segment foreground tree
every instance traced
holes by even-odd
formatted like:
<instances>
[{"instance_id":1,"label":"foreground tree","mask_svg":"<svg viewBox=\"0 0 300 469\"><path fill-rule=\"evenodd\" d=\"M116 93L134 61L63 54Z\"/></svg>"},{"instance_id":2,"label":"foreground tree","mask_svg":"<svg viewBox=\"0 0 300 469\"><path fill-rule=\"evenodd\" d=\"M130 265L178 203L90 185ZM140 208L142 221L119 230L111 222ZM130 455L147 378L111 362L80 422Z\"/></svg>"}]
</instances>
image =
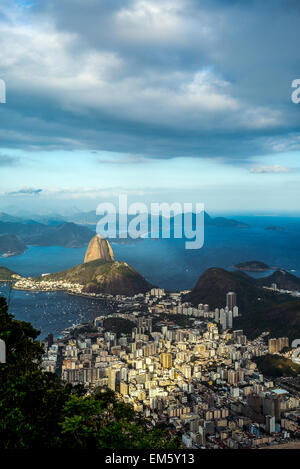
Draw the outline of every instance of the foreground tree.
<instances>
[{"instance_id":1,"label":"foreground tree","mask_svg":"<svg viewBox=\"0 0 300 469\"><path fill-rule=\"evenodd\" d=\"M52 373L44 373L41 369L41 361L43 349L37 339L39 333L29 323L18 321L9 313L4 299L0 297L0 338L7 343L7 364L0 364L0 449L35 448L134 449L175 449L179 447L178 439L169 435L168 431L155 428L133 411L132 407L117 400L115 394L109 390L98 389L92 396L86 396L84 389L80 386L74 387L61 381L59 377Z\"/></svg>"}]
</instances>

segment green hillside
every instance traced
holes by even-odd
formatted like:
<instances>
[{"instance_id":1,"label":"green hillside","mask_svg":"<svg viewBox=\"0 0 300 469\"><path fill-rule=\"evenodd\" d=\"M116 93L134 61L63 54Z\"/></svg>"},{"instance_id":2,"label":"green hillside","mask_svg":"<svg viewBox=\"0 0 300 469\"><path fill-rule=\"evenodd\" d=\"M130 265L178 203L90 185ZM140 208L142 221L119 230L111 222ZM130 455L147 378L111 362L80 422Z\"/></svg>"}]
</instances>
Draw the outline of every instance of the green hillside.
<instances>
[{"instance_id":1,"label":"green hillside","mask_svg":"<svg viewBox=\"0 0 300 469\"><path fill-rule=\"evenodd\" d=\"M0 266L0 281L11 281L13 275L17 275L16 273L2 266Z\"/></svg>"},{"instance_id":2,"label":"green hillside","mask_svg":"<svg viewBox=\"0 0 300 469\"><path fill-rule=\"evenodd\" d=\"M259 286L257 286L255 280L243 272L230 272L220 268L210 268L203 273L196 284L191 293L187 295L186 299L196 305L200 303L207 304L212 308L223 307L226 305L226 293L233 290L237 295L237 299L240 310L246 312L261 305L268 306L275 304L279 301L276 295L272 292L263 289ZM280 299L284 302L284 297Z\"/></svg>"},{"instance_id":3,"label":"green hillside","mask_svg":"<svg viewBox=\"0 0 300 469\"><path fill-rule=\"evenodd\" d=\"M277 378L275 377L285 377L290 376L294 377L300 374L300 365L299 365L288 359L277 355L268 355L270 354L260 357L254 357L253 359L256 363L260 372L262 372L265 376Z\"/></svg>"},{"instance_id":4,"label":"green hillside","mask_svg":"<svg viewBox=\"0 0 300 469\"><path fill-rule=\"evenodd\" d=\"M143 293L149 290L150 286L148 282L132 267L126 263L116 262L107 262L101 259L76 266L64 271L43 277L43 280L64 280L73 283L78 283L84 286L86 292L105 293L115 295L119 294L131 296L138 293Z\"/></svg>"},{"instance_id":5,"label":"green hillside","mask_svg":"<svg viewBox=\"0 0 300 469\"><path fill-rule=\"evenodd\" d=\"M131 334L132 331L135 326L135 324L131 321L127 319L123 318L113 317L109 317L111 318L106 318L103 323L103 327L107 330L111 332L116 333L119 337L122 333L127 334Z\"/></svg>"},{"instance_id":6,"label":"green hillside","mask_svg":"<svg viewBox=\"0 0 300 469\"><path fill-rule=\"evenodd\" d=\"M284 270L276 270L272 275L258 279L256 282L258 285L271 287L275 283L279 289L300 291L300 278Z\"/></svg>"},{"instance_id":7,"label":"green hillside","mask_svg":"<svg viewBox=\"0 0 300 469\"><path fill-rule=\"evenodd\" d=\"M273 337L289 337L290 340L296 339L300 337L300 300L291 300L291 297L288 297L288 301L281 302L282 300L281 296L286 299L286 295L274 295L276 302L269 306L259 305L255 308L252 308L248 310L235 320L235 328L244 330L247 334L249 338L255 338L263 331L269 331Z\"/></svg>"},{"instance_id":8,"label":"green hillside","mask_svg":"<svg viewBox=\"0 0 300 469\"><path fill-rule=\"evenodd\" d=\"M186 296L187 301L191 301L194 305L198 305L199 303L208 304L212 309L216 307L224 307L226 303L226 293L233 290L237 295L237 305L239 306L240 316L234 320L234 329L243 329L249 338L254 338L264 331L269 331L273 337L281 337L286 336L291 339L300 338L300 300L295 300L289 295L276 293L263 289L256 280L250 277L243 272L229 272L223 269L217 268L211 268L204 272L200 277L192 292Z\"/></svg>"}]
</instances>

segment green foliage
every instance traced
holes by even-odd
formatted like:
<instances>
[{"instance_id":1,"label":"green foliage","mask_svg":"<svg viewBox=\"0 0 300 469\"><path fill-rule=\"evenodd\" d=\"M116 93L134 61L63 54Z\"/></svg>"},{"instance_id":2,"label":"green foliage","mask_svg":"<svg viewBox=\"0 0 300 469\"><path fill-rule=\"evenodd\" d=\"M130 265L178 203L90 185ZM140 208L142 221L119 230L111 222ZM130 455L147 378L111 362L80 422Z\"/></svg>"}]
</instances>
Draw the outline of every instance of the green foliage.
<instances>
[{"instance_id":1,"label":"green foliage","mask_svg":"<svg viewBox=\"0 0 300 469\"><path fill-rule=\"evenodd\" d=\"M253 360L257 365L259 370L265 375L271 377L280 377L284 376L285 377L290 376L294 377L300 374L300 365L299 365L288 359L277 355L271 355L270 354L260 357L254 357Z\"/></svg>"},{"instance_id":2,"label":"green foliage","mask_svg":"<svg viewBox=\"0 0 300 469\"><path fill-rule=\"evenodd\" d=\"M189 316L178 314L171 314L161 313L154 318L153 325L153 330L156 331L161 331L161 326L157 326L161 321L165 321L165 320L174 322L174 323L180 327L186 327L190 325L191 324Z\"/></svg>"},{"instance_id":3,"label":"green foliage","mask_svg":"<svg viewBox=\"0 0 300 469\"><path fill-rule=\"evenodd\" d=\"M121 333L127 334L130 334L135 326L135 324L131 321L127 319L123 318L108 318L103 321L103 327L109 331L118 334L119 337Z\"/></svg>"},{"instance_id":4,"label":"green foliage","mask_svg":"<svg viewBox=\"0 0 300 469\"><path fill-rule=\"evenodd\" d=\"M22 374L24 370L31 371L38 369L44 350L36 339L40 331L35 330L30 323L15 320L12 315L9 315L5 299L0 297L0 339L5 341L7 350L10 350L7 354L7 363L0 365L0 388L10 379L16 378Z\"/></svg>"},{"instance_id":5,"label":"green foliage","mask_svg":"<svg viewBox=\"0 0 300 469\"><path fill-rule=\"evenodd\" d=\"M128 449L175 449L179 447L179 439L170 436L167 430L156 428L136 414L132 407L118 400L111 390L98 389L91 395L87 395L82 386L74 386L61 382L58 376L52 373L41 372L40 364L43 350L37 340L38 332L28 323L17 321L8 312L5 300L0 297L0 337L7 343L7 364L0 364L0 449L74 448L85 449L91 448Z\"/></svg>"},{"instance_id":6,"label":"green foliage","mask_svg":"<svg viewBox=\"0 0 300 469\"><path fill-rule=\"evenodd\" d=\"M0 281L11 281L12 279L12 275L16 275L16 273L2 266L0 266Z\"/></svg>"},{"instance_id":7,"label":"green foliage","mask_svg":"<svg viewBox=\"0 0 300 469\"><path fill-rule=\"evenodd\" d=\"M47 275L46 279L50 281L64 280L73 283L78 283L85 286L85 291L92 292L99 292L113 294L122 294L131 296L135 294L147 291L150 287L147 281L132 267L127 264L119 262L107 262L101 258L87 263L81 264L64 271ZM35 280L42 280L40 278Z\"/></svg>"},{"instance_id":8,"label":"green foliage","mask_svg":"<svg viewBox=\"0 0 300 469\"><path fill-rule=\"evenodd\" d=\"M243 329L249 339L256 338L262 331L269 331L272 337L287 337L291 340L299 338L300 332L300 300L293 300L285 295L277 295L274 296L276 301L274 304L267 306L257 306L250 309L235 320L235 328L239 329Z\"/></svg>"},{"instance_id":9,"label":"green foliage","mask_svg":"<svg viewBox=\"0 0 300 469\"><path fill-rule=\"evenodd\" d=\"M36 371L27 371L24 375L17 378L8 380L1 388L0 393L0 448L24 448L47 447L60 447L60 436L59 417L64 404L69 397L72 390L71 386L63 385L56 375L35 370Z\"/></svg>"},{"instance_id":10,"label":"green foliage","mask_svg":"<svg viewBox=\"0 0 300 469\"><path fill-rule=\"evenodd\" d=\"M121 402L117 401L110 391L104 391L95 396L89 397L83 399L76 396L71 397L66 404L63 410L64 418L61 424L62 432L66 439L68 447L81 448L131 449L170 448L178 448L177 439L166 438L167 434L165 431L154 428L147 430L146 423L135 413L131 407Z\"/></svg>"}]
</instances>

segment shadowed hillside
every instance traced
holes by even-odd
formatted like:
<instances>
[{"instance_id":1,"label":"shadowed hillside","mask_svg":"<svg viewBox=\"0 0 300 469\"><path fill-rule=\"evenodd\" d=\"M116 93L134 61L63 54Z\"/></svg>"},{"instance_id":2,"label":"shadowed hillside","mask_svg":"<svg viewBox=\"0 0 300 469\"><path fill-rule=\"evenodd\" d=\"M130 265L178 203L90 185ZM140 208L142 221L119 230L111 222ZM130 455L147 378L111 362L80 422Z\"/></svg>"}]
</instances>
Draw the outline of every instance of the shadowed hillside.
<instances>
[{"instance_id":1,"label":"shadowed hillside","mask_svg":"<svg viewBox=\"0 0 300 469\"><path fill-rule=\"evenodd\" d=\"M279 289L289 290L294 291L292 290L300 291L300 278L284 270L278 270L271 275L257 280L257 284L263 286L267 286L271 287L275 283Z\"/></svg>"},{"instance_id":2,"label":"shadowed hillside","mask_svg":"<svg viewBox=\"0 0 300 469\"><path fill-rule=\"evenodd\" d=\"M42 279L53 280L65 280L72 283L78 283L85 286L84 290L88 292L103 293L115 295L119 294L131 296L139 293L143 293L147 291L151 288L149 283L132 267L126 263L116 262L107 262L104 260L100 259L79 265L67 270L58 273L47 275Z\"/></svg>"},{"instance_id":3,"label":"shadowed hillside","mask_svg":"<svg viewBox=\"0 0 300 469\"><path fill-rule=\"evenodd\" d=\"M292 339L300 337L300 300L295 300L289 295L268 291L258 285L258 281L241 272L229 272L225 270L217 268L211 268L204 272L191 292L185 298L196 306L200 303L207 303L212 309L216 307L224 307L226 295L227 291L234 291L237 295L237 303L241 315L234 322L234 329L243 329L249 338L254 338L264 331L270 331L273 337L281 337L286 336Z\"/></svg>"}]
</instances>

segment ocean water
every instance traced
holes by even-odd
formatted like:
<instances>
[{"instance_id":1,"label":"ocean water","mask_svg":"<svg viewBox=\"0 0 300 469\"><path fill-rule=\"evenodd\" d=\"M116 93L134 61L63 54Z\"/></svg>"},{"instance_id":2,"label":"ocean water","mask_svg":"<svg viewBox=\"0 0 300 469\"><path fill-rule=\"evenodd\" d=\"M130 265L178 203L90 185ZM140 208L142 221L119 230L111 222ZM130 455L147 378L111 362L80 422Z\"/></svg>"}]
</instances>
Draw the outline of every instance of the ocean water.
<instances>
[{"instance_id":1,"label":"ocean water","mask_svg":"<svg viewBox=\"0 0 300 469\"><path fill-rule=\"evenodd\" d=\"M43 273L53 273L67 269L83 262L86 249L86 247L82 248L65 248L57 246L45 247L38 247L30 246L22 255L6 258L0 258L0 265L8 268L24 276L37 276Z\"/></svg>"},{"instance_id":2,"label":"ocean water","mask_svg":"<svg viewBox=\"0 0 300 469\"><path fill-rule=\"evenodd\" d=\"M205 244L200 250L185 250L185 240L175 239L148 239L130 244L112 243L116 259L127 262L137 269L152 284L171 290L191 289L201 274L209 267L221 267L230 270L236 263L253 260L263 261L273 268L285 268L300 277L300 218L238 216L234 218L251 225L246 229L205 226ZM55 329L62 329L85 318L97 311L98 305L93 304L93 300L70 296L64 293L34 293L12 292L11 310L18 318L29 320L44 334ZM23 255L0 260L0 264L23 275L32 276L44 273L51 273L66 269L83 262L84 255L86 248L72 249L57 247L30 247ZM281 226L285 231L270 231L265 229L269 226ZM267 275L271 273L254 274L256 276ZM0 294L3 287L0 284Z\"/></svg>"},{"instance_id":3,"label":"ocean water","mask_svg":"<svg viewBox=\"0 0 300 469\"><path fill-rule=\"evenodd\" d=\"M264 262L273 268L283 268L295 274L300 276L300 219L279 218L239 217L238 219L250 225L250 228L241 229L235 228L222 228L209 226L205 226L205 239L204 246L198 250L186 250L184 240L177 239L145 240L134 245L112 245L118 259L130 263L152 283L171 290L192 288L201 274L210 267L219 267L230 270L234 264L246 261L256 260ZM285 231L269 231L264 228L275 225L284 227ZM273 272L257 274L255 276L269 275Z\"/></svg>"},{"instance_id":4,"label":"ocean water","mask_svg":"<svg viewBox=\"0 0 300 469\"><path fill-rule=\"evenodd\" d=\"M77 296L70 295L63 292L27 292L11 290L8 284L0 283L0 295L6 297L9 303L9 312L13 314L17 319L25 321L31 322L36 329L40 331L40 338L44 339L49 333L53 333L56 337L60 336L61 332L75 324L80 324L91 320L100 315L107 314L110 310L110 306L104 300L98 299L89 299Z\"/></svg>"}]
</instances>

